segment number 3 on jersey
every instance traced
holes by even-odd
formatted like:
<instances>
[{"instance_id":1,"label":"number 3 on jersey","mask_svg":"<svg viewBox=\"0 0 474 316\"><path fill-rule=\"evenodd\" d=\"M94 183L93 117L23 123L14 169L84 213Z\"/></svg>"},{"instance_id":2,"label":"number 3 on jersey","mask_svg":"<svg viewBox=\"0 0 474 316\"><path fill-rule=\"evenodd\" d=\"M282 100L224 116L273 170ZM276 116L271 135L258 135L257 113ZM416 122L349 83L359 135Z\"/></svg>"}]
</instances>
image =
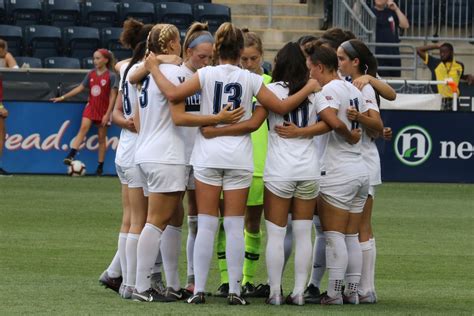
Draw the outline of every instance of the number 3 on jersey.
<instances>
[{"instance_id":1,"label":"number 3 on jersey","mask_svg":"<svg viewBox=\"0 0 474 316\"><path fill-rule=\"evenodd\" d=\"M216 82L215 83L214 91L213 110L213 114L218 114L222 108L226 106L228 103L232 103L231 111L232 110L239 108L241 103L242 90L242 86L238 83L228 83L224 87L223 82ZM223 104L222 101L222 97L223 93L228 94L227 102Z\"/></svg>"},{"instance_id":2,"label":"number 3 on jersey","mask_svg":"<svg viewBox=\"0 0 474 316\"><path fill-rule=\"evenodd\" d=\"M142 84L142 88L139 99L139 103L141 108L146 108L148 104L148 89L150 78L150 76L147 76L144 80Z\"/></svg>"}]
</instances>

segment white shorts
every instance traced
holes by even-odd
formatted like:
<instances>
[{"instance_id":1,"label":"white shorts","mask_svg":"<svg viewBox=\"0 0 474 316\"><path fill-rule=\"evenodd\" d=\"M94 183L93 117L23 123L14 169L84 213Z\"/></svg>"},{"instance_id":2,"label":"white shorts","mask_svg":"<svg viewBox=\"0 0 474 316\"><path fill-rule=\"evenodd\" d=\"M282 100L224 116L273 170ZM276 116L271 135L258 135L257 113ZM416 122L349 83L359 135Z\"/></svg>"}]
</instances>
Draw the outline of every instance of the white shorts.
<instances>
[{"instance_id":1,"label":"white shorts","mask_svg":"<svg viewBox=\"0 0 474 316\"><path fill-rule=\"evenodd\" d=\"M357 179L351 180L341 184L334 184L326 185L321 182L320 190L320 194L323 199L330 204L340 209L347 210L352 213L358 213L362 212L368 196L369 184L368 176L364 176Z\"/></svg>"},{"instance_id":2,"label":"white shorts","mask_svg":"<svg viewBox=\"0 0 474 316\"><path fill-rule=\"evenodd\" d=\"M302 181L273 181L265 182L265 187L271 192L279 197L289 199L295 197L304 200L310 200L316 198L319 192L319 186L317 180L306 180Z\"/></svg>"},{"instance_id":3,"label":"white shorts","mask_svg":"<svg viewBox=\"0 0 474 316\"><path fill-rule=\"evenodd\" d=\"M249 188L251 184L253 176L253 172L247 170L229 169L208 168L202 167L198 167L194 166L194 178L202 182L209 185L217 186L221 186L224 191L229 190L233 190L240 189Z\"/></svg>"},{"instance_id":4,"label":"white shorts","mask_svg":"<svg viewBox=\"0 0 474 316\"><path fill-rule=\"evenodd\" d=\"M185 191L186 187L186 166L184 165L163 164L157 163L141 163L138 165L142 176L146 181L148 193L164 193Z\"/></svg>"},{"instance_id":5,"label":"white shorts","mask_svg":"<svg viewBox=\"0 0 474 316\"><path fill-rule=\"evenodd\" d=\"M188 178L187 181L186 189L189 190L195 190L195 184L194 171L192 166L186 166L186 174Z\"/></svg>"},{"instance_id":6,"label":"white shorts","mask_svg":"<svg viewBox=\"0 0 474 316\"><path fill-rule=\"evenodd\" d=\"M121 183L128 186L130 188L142 188L146 186L140 173L138 166L128 167L123 167L119 165L116 164L116 171Z\"/></svg>"},{"instance_id":7,"label":"white shorts","mask_svg":"<svg viewBox=\"0 0 474 316\"><path fill-rule=\"evenodd\" d=\"M369 195L374 199L375 197L376 187L374 185L370 185L369 187L368 194Z\"/></svg>"}]
</instances>

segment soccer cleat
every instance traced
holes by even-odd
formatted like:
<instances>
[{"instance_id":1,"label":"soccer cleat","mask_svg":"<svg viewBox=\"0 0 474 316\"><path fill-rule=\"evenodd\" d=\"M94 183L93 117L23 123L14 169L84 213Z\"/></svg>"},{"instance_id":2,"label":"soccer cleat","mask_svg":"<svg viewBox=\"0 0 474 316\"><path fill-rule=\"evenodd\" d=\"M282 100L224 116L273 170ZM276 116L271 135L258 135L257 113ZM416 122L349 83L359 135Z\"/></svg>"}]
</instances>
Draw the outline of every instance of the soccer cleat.
<instances>
[{"instance_id":1,"label":"soccer cleat","mask_svg":"<svg viewBox=\"0 0 474 316\"><path fill-rule=\"evenodd\" d=\"M321 296L320 289L314 285L313 284L309 284L304 293L305 303L314 304L320 304L320 300Z\"/></svg>"},{"instance_id":2,"label":"soccer cleat","mask_svg":"<svg viewBox=\"0 0 474 316\"><path fill-rule=\"evenodd\" d=\"M199 293L195 294L187 299L186 302L186 303L191 304L204 304L205 302L205 293L203 292L197 292Z\"/></svg>"},{"instance_id":3,"label":"soccer cleat","mask_svg":"<svg viewBox=\"0 0 474 316\"><path fill-rule=\"evenodd\" d=\"M101 275L99 279L100 284L101 284L106 287L104 288L109 288L118 293L122 282L122 276L121 276L117 278L111 278L108 274L106 269Z\"/></svg>"},{"instance_id":4,"label":"soccer cleat","mask_svg":"<svg viewBox=\"0 0 474 316\"><path fill-rule=\"evenodd\" d=\"M103 174L103 166L99 165L96 170L96 175L98 176L102 176Z\"/></svg>"},{"instance_id":5,"label":"soccer cleat","mask_svg":"<svg viewBox=\"0 0 474 316\"><path fill-rule=\"evenodd\" d=\"M228 304L231 305L248 305L251 304L242 297L234 293L229 293L228 300Z\"/></svg>"},{"instance_id":6,"label":"soccer cleat","mask_svg":"<svg viewBox=\"0 0 474 316\"><path fill-rule=\"evenodd\" d=\"M0 176L7 177L12 176L12 174L11 174L2 168L0 168Z\"/></svg>"},{"instance_id":7,"label":"soccer cleat","mask_svg":"<svg viewBox=\"0 0 474 316\"><path fill-rule=\"evenodd\" d=\"M140 293L135 289L132 294L131 298L135 301L146 302L172 302L177 301L166 297L158 292L152 288Z\"/></svg>"},{"instance_id":8,"label":"soccer cleat","mask_svg":"<svg viewBox=\"0 0 474 316\"><path fill-rule=\"evenodd\" d=\"M283 296L281 294L277 294L267 298L265 301L266 304L273 305L282 305L284 302Z\"/></svg>"},{"instance_id":9,"label":"soccer cleat","mask_svg":"<svg viewBox=\"0 0 474 316\"><path fill-rule=\"evenodd\" d=\"M193 295L195 286L194 283L189 283L185 286L184 290L191 296Z\"/></svg>"},{"instance_id":10,"label":"soccer cleat","mask_svg":"<svg viewBox=\"0 0 474 316\"><path fill-rule=\"evenodd\" d=\"M286 304L290 305L294 305L303 306L305 303L305 299L303 294L292 295L292 293L291 293L286 297L285 302Z\"/></svg>"},{"instance_id":11,"label":"soccer cleat","mask_svg":"<svg viewBox=\"0 0 474 316\"><path fill-rule=\"evenodd\" d=\"M242 287L242 296L245 297L254 297L256 287L252 284L248 282Z\"/></svg>"},{"instance_id":12,"label":"soccer cleat","mask_svg":"<svg viewBox=\"0 0 474 316\"><path fill-rule=\"evenodd\" d=\"M64 158L63 162L64 164L69 166L74 159L74 157L69 155L68 156Z\"/></svg>"},{"instance_id":13,"label":"soccer cleat","mask_svg":"<svg viewBox=\"0 0 474 316\"><path fill-rule=\"evenodd\" d=\"M367 294L363 295L359 294L359 304L374 304L378 301L377 300L376 296L374 292L368 292Z\"/></svg>"},{"instance_id":14,"label":"soccer cleat","mask_svg":"<svg viewBox=\"0 0 474 316\"><path fill-rule=\"evenodd\" d=\"M171 300L177 301L178 300L183 300L188 298L191 296L185 289L175 290L171 287L168 287L163 293L163 295Z\"/></svg>"},{"instance_id":15,"label":"soccer cleat","mask_svg":"<svg viewBox=\"0 0 474 316\"><path fill-rule=\"evenodd\" d=\"M359 304L359 296L357 292L353 292L348 295L343 294L343 303L346 304L350 304L355 305Z\"/></svg>"},{"instance_id":16,"label":"soccer cleat","mask_svg":"<svg viewBox=\"0 0 474 316\"><path fill-rule=\"evenodd\" d=\"M328 296L327 292L323 292L325 293L322 293L320 303L322 305L343 305L343 300L342 295L338 295L337 297L333 298L329 296Z\"/></svg>"},{"instance_id":17,"label":"soccer cleat","mask_svg":"<svg viewBox=\"0 0 474 316\"><path fill-rule=\"evenodd\" d=\"M214 295L217 297L227 297L229 294L229 284L227 283L222 283L217 290L217 293Z\"/></svg>"},{"instance_id":18,"label":"soccer cleat","mask_svg":"<svg viewBox=\"0 0 474 316\"><path fill-rule=\"evenodd\" d=\"M270 295L270 286L267 284L260 284L256 286L255 289L254 293L252 297L268 298Z\"/></svg>"}]
</instances>

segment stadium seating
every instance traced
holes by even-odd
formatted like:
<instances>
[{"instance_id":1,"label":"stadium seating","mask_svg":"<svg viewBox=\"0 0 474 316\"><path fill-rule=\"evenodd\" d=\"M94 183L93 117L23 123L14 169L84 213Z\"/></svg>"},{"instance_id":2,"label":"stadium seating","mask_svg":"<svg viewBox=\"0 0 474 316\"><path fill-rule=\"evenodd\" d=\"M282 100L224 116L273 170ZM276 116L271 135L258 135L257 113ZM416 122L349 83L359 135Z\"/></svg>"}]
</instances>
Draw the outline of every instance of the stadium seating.
<instances>
[{"instance_id":1,"label":"stadium seating","mask_svg":"<svg viewBox=\"0 0 474 316\"><path fill-rule=\"evenodd\" d=\"M176 25L180 31L182 39L183 38L188 28L194 20L193 13L191 5L185 3L169 2L164 2L156 4L157 22L168 23Z\"/></svg>"},{"instance_id":2,"label":"stadium seating","mask_svg":"<svg viewBox=\"0 0 474 316\"><path fill-rule=\"evenodd\" d=\"M30 25L41 24L41 21L43 13L42 6L40 0L8 0L7 9L7 18L10 18L10 22L15 25L20 26L25 26Z\"/></svg>"},{"instance_id":3,"label":"stadium seating","mask_svg":"<svg viewBox=\"0 0 474 316\"><path fill-rule=\"evenodd\" d=\"M96 49L98 48L100 43L100 39L99 32L97 28L85 27L79 27L68 27L63 30L63 44L66 49L67 55L70 57L80 58L91 57Z\"/></svg>"},{"instance_id":4,"label":"stadium seating","mask_svg":"<svg viewBox=\"0 0 474 316\"><path fill-rule=\"evenodd\" d=\"M196 21L204 22L208 22L210 32L214 33L222 23L231 21L231 12L230 8L224 5L215 4L209 3L202 3L198 4L195 4L193 8L194 17Z\"/></svg>"},{"instance_id":5,"label":"stadium seating","mask_svg":"<svg viewBox=\"0 0 474 316\"><path fill-rule=\"evenodd\" d=\"M20 68L24 67L29 68L43 68L42 60L38 58L32 57L23 57L19 56L21 57L15 57L15 59L17 63ZM29 65L29 67L27 66L25 65Z\"/></svg>"},{"instance_id":6,"label":"stadium seating","mask_svg":"<svg viewBox=\"0 0 474 316\"><path fill-rule=\"evenodd\" d=\"M81 65L83 69L90 69L94 68L93 58L91 57L87 57L82 59Z\"/></svg>"},{"instance_id":7,"label":"stadium seating","mask_svg":"<svg viewBox=\"0 0 474 316\"><path fill-rule=\"evenodd\" d=\"M453 3L444 3L447 7L447 12L446 17L448 25L452 25L458 27L465 27L467 24L472 25L472 19L473 5L468 5L467 1L454 0ZM470 19L466 19L466 17L471 17Z\"/></svg>"},{"instance_id":8,"label":"stadium seating","mask_svg":"<svg viewBox=\"0 0 474 316\"><path fill-rule=\"evenodd\" d=\"M2 21L6 21L6 17L5 17L6 15L5 4L4 0L0 0L0 20Z\"/></svg>"},{"instance_id":9,"label":"stadium seating","mask_svg":"<svg viewBox=\"0 0 474 316\"><path fill-rule=\"evenodd\" d=\"M181 2L186 3L192 5L194 5L200 3L210 3L213 1L209 0L181 0Z\"/></svg>"},{"instance_id":10,"label":"stadium seating","mask_svg":"<svg viewBox=\"0 0 474 316\"><path fill-rule=\"evenodd\" d=\"M127 1L121 3L120 8L120 16L122 21L126 20L127 18L131 17L142 22L146 24L155 22L155 9L153 4L148 2L139 2Z\"/></svg>"},{"instance_id":11,"label":"stadium seating","mask_svg":"<svg viewBox=\"0 0 474 316\"><path fill-rule=\"evenodd\" d=\"M22 31L21 27L17 26L7 25L0 25L0 38L8 42L8 49L10 53L14 56L19 56L23 55L23 38Z\"/></svg>"},{"instance_id":12,"label":"stadium seating","mask_svg":"<svg viewBox=\"0 0 474 316\"><path fill-rule=\"evenodd\" d=\"M122 28L116 27L112 27L110 28L106 28L102 29L101 34L101 46L110 50L113 52L116 59L119 60L125 59L131 57L133 53L131 49L127 49L123 48L119 40L121 32L122 32Z\"/></svg>"},{"instance_id":13,"label":"stadium seating","mask_svg":"<svg viewBox=\"0 0 474 316\"><path fill-rule=\"evenodd\" d=\"M79 3L69 0L49 0L44 2L44 7L45 21L49 24L53 26L64 27L69 26L73 26L78 24L80 20L80 8Z\"/></svg>"},{"instance_id":14,"label":"stadium seating","mask_svg":"<svg viewBox=\"0 0 474 316\"><path fill-rule=\"evenodd\" d=\"M81 67L79 59L75 58L63 57L49 57L44 59L44 67L47 68L51 68L76 69L80 69Z\"/></svg>"},{"instance_id":15,"label":"stadium seating","mask_svg":"<svg viewBox=\"0 0 474 316\"><path fill-rule=\"evenodd\" d=\"M114 2L104 1L91 1L89 0L84 3L83 10L83 17L82 24L87 26L100 28L107 27L111 27L116 25L118 18L118 4Z\"/></svg>"},{"instance_id":16,"label":"stadium seating","mask_svg":"<svg viewBox=\"0 0 474 316\"><path fill-rule=\"evenodd\" d=\"M38 25L34 25L25 27L24 32L25 42L25 46L27 49L28 55L38 58L42 59L46 57L60 55L61 51L61 41L62 37L60 28L54 26Z\"/></svg>"}]
</instances>

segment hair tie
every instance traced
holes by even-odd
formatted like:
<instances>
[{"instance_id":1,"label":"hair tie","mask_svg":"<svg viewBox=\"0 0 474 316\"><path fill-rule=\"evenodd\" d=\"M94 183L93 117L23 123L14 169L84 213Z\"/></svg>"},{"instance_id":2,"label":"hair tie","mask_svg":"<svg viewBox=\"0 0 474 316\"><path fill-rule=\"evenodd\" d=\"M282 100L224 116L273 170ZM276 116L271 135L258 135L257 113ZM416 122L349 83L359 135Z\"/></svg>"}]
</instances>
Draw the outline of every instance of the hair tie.
<instances>
[{"instance_id":1,"label":"hair tie","mask_svg":"<svg viewBox=\"0 0 474 316\"><path fill-rule=\"evenodd\" d=\"M193 48L203 43L209 43L214 44L214 37L208 32L204 32L204 33L195 38L188 46L188 48Z\"/></svg>"}]
</instances>

